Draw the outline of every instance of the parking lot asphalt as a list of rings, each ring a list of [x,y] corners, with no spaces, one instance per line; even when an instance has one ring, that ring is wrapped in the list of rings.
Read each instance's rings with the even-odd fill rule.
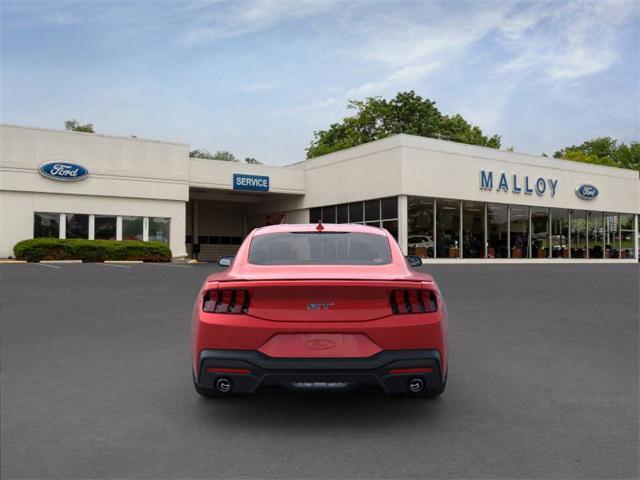
[[[447,390],[441,398],[432,400],[387,397],[380,393],[299,393],[264,392],[250,397],[204,400],[195,393],[191,384],[188,341],[191,306],[203,278],[218,267],[210,265],[63,265],[59,268],[31,265],[1,265],[0,355],[1,365],[1,478],[636,478],[638,474],[639,428],[639,270],[637,265],[444,265],[422,267],[435,275],[448,302],[451,331],[450,375]]]

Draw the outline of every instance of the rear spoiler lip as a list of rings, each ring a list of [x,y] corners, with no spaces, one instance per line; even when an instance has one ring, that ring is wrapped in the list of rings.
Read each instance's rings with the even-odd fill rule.
[[[272,287],[295,286],[323,287],[340,286],[376,286],[392,288],[413,288],[420,287],[429,289],[434,285],[433,281],[418,279],[400,279],[396,280],[378,279],[362,279],[358,278],[350,279],[339,278],[335,279],[314,279],[303,278],[299,279],[264,279],[256,280],[244,279],[222,280],[207,282],[207,287],[212,288],[223,288]]]

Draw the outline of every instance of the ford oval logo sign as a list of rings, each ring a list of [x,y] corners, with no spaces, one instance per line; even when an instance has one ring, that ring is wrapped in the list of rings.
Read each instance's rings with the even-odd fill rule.
[[[580,198],[587,200],[592,200],[596,198],[599,192],[595,186],[588,184],[581,184],[576,189],[576,195]]]
[[[42,175],[53,180],[64,181],[78,181],[87,177],[89,173],[87,169],[81,165],[70,162],[62,161],[51,161],[40,165],[39,170]]]
[[[305,343],[306,347],[313,350],[328,350],[334,348],[335,342],[328,339],[312,339]]]

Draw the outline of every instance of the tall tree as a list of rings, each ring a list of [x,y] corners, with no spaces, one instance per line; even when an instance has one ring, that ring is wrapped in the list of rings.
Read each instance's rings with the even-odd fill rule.
[[[66,131],[71,131],[89,133],[95,133],[94,128],[92,123],[81,124],[75,119],[71,119],[73,120],[68,120],[64,122]]]
[[[356,111],[354,115],[344,118],[342,122],[333,124],[326,130],[315,131],[313,140],[307,150],[307,158],[311,158],[401,133],[410,134],[496,148],[500,148],[501,137],[497,135],[485,136],[480,128],[469,123],[459,114],[450,116],[444,115],[436,108],[435,102],[421,97],[412,91],[398,93],[395,98],[388,100],[378,97],[369,97],[364,100],[349,100],[347,107]]]
[[[628,145],[608,137],[599,137],[584,142],[580,145],[573,145],[562,149],[554,153],[554,158],[561,158],[574,161],[623,168],[632,169],[640,171],[640,141],[633,141]]]

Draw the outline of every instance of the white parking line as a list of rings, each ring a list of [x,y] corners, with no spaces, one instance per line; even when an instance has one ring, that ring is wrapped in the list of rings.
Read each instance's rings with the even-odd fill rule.
[[[33,265],[35,265],[48,268],[60,269],[62,267],[55,265],[39,263],[33,263]]]
[[[154,265],[166,267],[185,268],[193,268],[193,266],[187,265],[179,265],[167,263],[148,263],[148,265]]]
[[[131,268],[131,266],[127,265],[123,265],[107,263],[95,263],[98,265],[106,266],[110,267],[123,268]]]

